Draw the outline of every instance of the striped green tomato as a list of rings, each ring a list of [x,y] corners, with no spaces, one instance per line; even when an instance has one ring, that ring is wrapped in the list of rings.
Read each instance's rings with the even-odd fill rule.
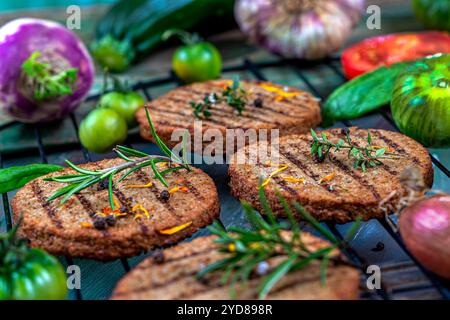
[[[399,75],[394,84],[393,97],[391,103],[391,109],[394,120],[400,131],[418,141],[428,147],[450,147],[450,55],[438,55],[425,60],[421,60],[407,67],[405,71]]]

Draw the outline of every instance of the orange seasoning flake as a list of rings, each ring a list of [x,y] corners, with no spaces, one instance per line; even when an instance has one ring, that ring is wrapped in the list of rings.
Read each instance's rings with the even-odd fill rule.
[[[263,83],[259,85],[259,86],[265,90],[271,92],[276,93],[277,95],[274,99],[277,101],[282,101],[285,99],[296,97],[296,96],[304,94],[305,93],[299,92],[292,92],[286,91],[269,84]]]
[[[288,167],[288,165],[286,164],[280,164],[278,169],[269,174],[269,175],[266,180],[262,182],[258,189],[264,188],[270,181],[272,178],[274,176],[280,172],[281,172],[287,169]]]
[[[137,212],[137,214],[135,216],[135,219],[137,219],[136,216],[140,216],[138,215],[142,216],[142,213],[143,213],[148,220],[150,217],[150,215],[147,209],[146,209],[140,204],[136,204],[132,209],[131,211],[133,212]],[[141,213],[139,213],[140,211]]]
[[[176,233],[188,227],[192,224],[192,221],[189,222],[181,225],[179,225],[171,228],[160,230],[159,229],[159,233],[165,235],[171,235]]]
[[[80,225],[83,229],[84,228],[90,229],[94,228],[93,224],[88,222],[81,222]]]
[[[304,183],[305,181],[305,179],[303,178],[287,177],[285,177],[282,179],[288,182],[297,183]]]
[[[336,175],[336,173],[334,172],[324,177],[319,180],[319,184],[321,184],[325,182],[328,182],[334,179]]]
[[[154,183],[150,182],[146,184],[136,184],[126,185],[126,188],[148,188],[153,186],[153,184]]]
[[[169,193],[172,194],[176,192],[181,191],[185,193],[189,192],[189,189],[185,186],[176,186],[178,187],[174,187],[169,190]]]

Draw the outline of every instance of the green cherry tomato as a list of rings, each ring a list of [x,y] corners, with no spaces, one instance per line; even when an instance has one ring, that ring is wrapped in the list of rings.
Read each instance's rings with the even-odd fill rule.
[[[18,267],[8,273],[0,274],[0,299],[19,300],[61,300],[66,298],[68,292],[65,271],[57,259],[40,249],[30,249]]]
[[[109,151],[116,145],[122,143],[127,138],[127,125],[125,120],[114,110],[105,108],[99,108],[90,112],[85,119],[81,122],[80,127],[79,135],[81,143],[90,151],[101,153]]]
[[[135,92],[111,92],[102,96],[99,103],[101,107],[113,109],[115,111],[124,118],[129,128],[134,127],[137,123],[135,116],[136,111],[144,106],[145,102],[144,98],[139,94]]]
[[[214,79],[219,77],[222,69],[222,59],[220,54],[216,47],[209,43],[205,42],[201,42],[199,43],[191,44],[180,47],[174,53],[172,60],[172,66],[176,75],[182,80],[187,83],[199,81],[204,81]]]

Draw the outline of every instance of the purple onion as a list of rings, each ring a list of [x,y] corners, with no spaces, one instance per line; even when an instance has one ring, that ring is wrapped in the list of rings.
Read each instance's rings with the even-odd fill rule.
[[[28,123],[47,122],[60,119],[75,109],[86,96],[92,86],[95,72],[92,60],[86,48],[79,38],[71,31],[59,24],[51,21],[29,18],[22,18],[10,22],[4,25],[0,30],[0,107],[7,115],[19,121]],[[31,86],[24,79],[22,64],[35,52],[41,53],[40,61],[47,63],[59,71],[73,68],[77,69],[77,77],[73,87],[72,93],[49,99],[40,100],[36,99],[30,94]]]

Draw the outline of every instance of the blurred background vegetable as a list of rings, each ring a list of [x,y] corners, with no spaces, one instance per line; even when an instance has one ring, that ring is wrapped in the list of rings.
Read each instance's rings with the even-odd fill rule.
[[[450,195],[438,195],[415,202],[401,211],[399,221],[400,234],[401,234],[406,246],[413,256],[428,269],[445,278],[450,279]]]
[[[391,105],[391,109],[394,120],[400,131],[429,147],[450,147],[450,55],[447,54],[428,59],[421,60],[408,66],[405,71],[400,74],[394,85],[393,96]]]
[[[162,37],[166,42],[170,37],[177,36],[185,45],[178,48],[173,55],[172,60],[172,67],[176,75],[183,81],[187,83],[216,79],[220,76],[222,67],[222,59],[220,53],[214,45],[201,39],[197,34],[191,34],[185,31],[177,29],[166,30]]]
[[[0,300],[61,300],[66,298],[68,291],[66,280],[66,274],[63,267],[56,258],[37,248],[32,249],[28,248],[25,241],[16,238],[17,231],[19,227],[19,223],[7,233],[0,233]]]
[[[7,115],[22,122],[47,122],[60,119],[75,109],[86,96],[92,85],[94,76],[94,67],[90,56],[84,45],[73,32],[54,22],[45,20],[25,18],[11,21],[3,26],[0,30],[0,54],[1,58],[0,69],[0,106]]]
[[[353,28],[360,19],[364,9],[364,0],[237,0],[235,8],[236,19],[242,31],[249,36],[251,40],[273,52],[286,57],[310,59],[319,59],[337,51],[344,44]]]
[[[122,0],[115,4],[102,19],[98,25],[96,35],[97,40],[91,44],[92,52],[98,63],[114,72],[120,72],[125,70],[135,61],[149,54],[163,43],[161,36],[167,29],[176,28],[190,31],[200,29],[205,36],[233,28],[235,24],[233,16],[234,0],[150,0],[136,0],[132,1]]]
[[[359,76],[345,83],[334,90],[325,102],[322,108],[323,122],[322,126],[328,126],[339,120],[346,120],[358,118],[389,103],[392,96],[392,90],[394,81],[398,74],[406,67],[407,63],[403,62],[388,67],[383,66]]]
[[[341,59],[344,72],[347,78],[351,79],[362,74],[375,69],[381,66],[388,66],[394,63],[405,61],[411,61],[438,53],[450,53],[450,35],[445,32],[430,31],[428,32],[404,33],[383,35],[366,39],[344,50]]]
[[[132,128],[138,124],[134,114],[145,104],[145,99],[138,93],[133,91],[127,82],[122,81],[116,77],[105,72],[104,76],[103,93],[99,101],[99,107],[104,108],[108,108],[115,111],[126,121],[128,128]],[[108,79],[111,79],[113,83],[112,91],[105,93],[108,86]]]
[[[445,30],[450,32],[450,0],[413,0],[413,8],[417,18],[428,28],[430,29]]]

